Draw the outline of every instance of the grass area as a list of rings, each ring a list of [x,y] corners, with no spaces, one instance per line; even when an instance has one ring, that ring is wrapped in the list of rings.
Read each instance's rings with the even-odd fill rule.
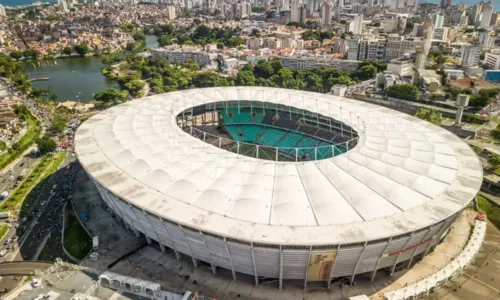
[[[52,261],[54,260],[49,252],[46,248],[43,248],[37,260],[40,261]]]
[[[92,245],[91,237],[87,233],[82,227],[79,222],[76,216],[75,217],[71,212],[67,217],[65,230],[64,235],[64,246],[67,251],[73,256],[78,259],[82,259],[90,252]]]
[[[60,152],[52,156],[44,156],[41,160],[29,174],[20,185],[8,199],[3,202],[0,207],[0,211],[7,211],[11,209],[15,209],[19,207],[24,201],[26,199],[26,203],[23,203],[28,206],[32,204],[30,202],[34,201],[34,197],[25,198],[33,187],[46,177],[54,173],[63,161],[67,154],[66,152]]]
[[[2,239],[7,232],[8,232],[8,228],[7,225],[0,225],[0,240],[2,240]]]
[[[51,164],[50,165],[44,173],[44,175],[42,179],[47,177],[51,175],[57,171],[59,167],[63,162],[67,155],[67,152],[60,152],[56,153]]]
[[[27,116],[26,120],[30,127],[26,133],[21,137],[19,141],[14,144],[9,150],[0,156],[0,169],[4,168],[21,155],[27,149],[34,143],[40,134],[41,130],[39,125],[39,121],[32,116]]]
[[[493,225],[499,229],[500,229],[500,207],[490,202],[484,197],[480,195],[476,195],[476,209],[480,212],[486,214],[489,221],[491,221]]]

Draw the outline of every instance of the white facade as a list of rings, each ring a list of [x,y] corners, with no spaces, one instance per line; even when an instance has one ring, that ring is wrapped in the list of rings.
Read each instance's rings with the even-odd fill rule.
[[[438,28],[434,29],[433,39],[435,40],[439,40],[446,41],[448,38],[449,28],[447,27],[440,27],[442,28]]]
[[[327,1],[323,3],[321,11],[322,11],[322,22],[321,22],[323,26],[327,26],[331,24],[332,12],[332,7],[333,7],[330,2]]]
[[[494,38],[492,37],[492,33],[489,31],[478,32],[478,43],[482,45],[483,47],[483,49],[489,49],[493,46],[494,42]]]
[[[500,54],[486,53],[485,54],[484,63],[488,69],[495,70],[499,70],[500,68]]]
[[[0,4],[0,16],[6,16],[6,11],[4,6]]]
[[[363,25],[363,14],[359,14],[355,16],[353,22],[353,34],[360,34],[362,33]]]
[[[393,72],[395,74],[399,76],[405,77],[414,75],[413,74],[413,69],[414,65],[412,59],[394,59],[396,60],[391,60],[387,65],[387,71]]]
[[[433,20],[434,28],[442,28],[444,24],[444,18],[445,18],[443,13],[439,12],[438,13],[434,15]]]
[[[295,70],[309,70],[321,68],[335,68],[335,69],[352,71],[356,70],[361,62],[356,60],[349,60],[337,59],[314,57],[309,57],[287,56],[278,56],[277,58],[282,62],[284,66],[290,69]]]
[[[251,38],[249,38],[246,42],[246,46],[248,49],[255,50],[259,49],[262,45],[262,40],[261,38],[253,37]]]
[[[481,55],[482,47],[480,46],[468,45],[464,45],[461,50],[462,53],[460,62],[461,66],[466,67],[466,66],[471,67],[478,66],[480,53]]]
[[[483,9],[480,26],[483,28],[486,28],[490,27],[490,24],[493,12],[493,6],[492,2],[489,2],[484,4]]]
[[[198,51],[186,49],[176,49],[160,48],[155,49],[150,49],[152,58],[168,59],[171,64],[177,63],[181,64],[190,59],[196,62],[202,67],[204,67],[211,64],[211,56],[207,53],[202,51]]]
[[[172,20],[176,18],[176,14],[175,7],[171,5],[170,5],[168,6],[167,7],[167,18],[170,20]]]

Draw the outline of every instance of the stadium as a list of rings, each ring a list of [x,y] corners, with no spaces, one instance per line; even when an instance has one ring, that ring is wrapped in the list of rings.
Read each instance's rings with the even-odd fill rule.
[[[215,272],[221,268],[230,271],[235,279],[241,274],[252,275],[255,285],[274,278],[282,289],[284,280],[301,280],[305,286],[308,282],[324,282],[329,287],[333,279],[354,281],[356,276],[372,279],[381,271],[390,273],[412,265],[433,249],[446,234],[455,219],[473,200],[482,183],[482,168],[476,155],[465,143],[451,133],[425,121],[384,107],[346,98],[308,92],[262,87],[221,87],[180,91],[156,95],[122,104],[99,113],[82,124],[76,133],[75,142],[78,159],[97,187],[105,203],[128,227],[160,247],[192,258],[193,265],[206,264]]]

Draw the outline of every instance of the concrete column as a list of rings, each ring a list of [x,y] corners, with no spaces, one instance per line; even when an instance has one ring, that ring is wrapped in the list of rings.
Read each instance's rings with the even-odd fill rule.
[[[140,237],[140,233],[137,229],[133,228],[132,229],[132,230],[134,233],[136,237]],[[147,236],[146,237],[147,239]]]
[[[384,255],[388,248],[392,240],[392,236],[388,241],[388,242],[384,250],[378,260],[372,275],[371,280],[372,282],[374,279],[376,274],[381,260],[384,256]]]
[[[353,274],[351,278],[351,287],[353,284],[354,280],[358,266],[366,249],[367,246],[367,242],[365,242],[363,248],[362,252],[361,252],[356,264],[355,268],[353,272]]]
[[[308,275],[309,266],[311,258],[312,248],[312,246],[310,246],[308,260],[306,267],[304,281],[304,291],[308,290],[307,289]]]
[[[329,280],[327,282],[327,288],[330,289],[331,287],[331,283],[333,275],[334,269],[335,271],[335,267],[336,261],[338,257],[340,249],[340,247],[342,246],[338,245],[335,258],[333,263],[331,272]]]
[[[165,252],[166,250],[164,245],[160,243],[159,246],[160,244],[160,248],[162,252]]]
[[[225,237],[223,237],[226,250],[228,257],[230,262],[231,268],[233,279],[234,280],[236,280],[236,272],[235,272],[231,256],[228,248],[227,241]]]
[[[149,244],[153,243],[152,242],[151,238],[146,235],[145,235],[147,243]]]
[[[394,274],[396,265],[398,264],[399,260],[399,258],[402,252],[400,252],[397,256],[394,264],[391,269],[391,271],[390,275],[392,276]],[[406,249],[411,241],[414,234],[414,232],[412,232],[408,240],[405,244],[403,248],[400,250],[402,250]]]
[[[255,260],[254,247],[252,242],[251,244],[252,256],[253,265],[254,269],[254,274],[255,284],[258,288],[259,284],[258,277],[258,272],[256,266]]]
[[[282,290],[283,288],[283,252],[280,244],[280,263],[279,280],[279,289]]]

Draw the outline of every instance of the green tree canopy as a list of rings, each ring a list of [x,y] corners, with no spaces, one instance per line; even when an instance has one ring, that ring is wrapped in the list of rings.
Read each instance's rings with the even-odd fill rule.
[[[52,130],[57,133],[62,133],[65,128],[68,122],[68,118],[63,114],[56,114],[52,120],[51,125],[51,130]]]
[[[43,137],[36,140],[38,141],[36,141],[39,152],[43,155],[53,152],[56,150],[57,146],[56,142],[51,138],[46,136]]]
[[[23,56],[23,52],[19,51],[13,51],[9,54],[13,59],[17,60],[21,59]]]
[[[79,44],[74,47],[74,51],[80,55],[82,57],[86,55],[91,49],[85,44]]]
[[[63,48],[62,53],[68,56],[72,54],[73,53],[73,49],[71,47],[67,46]]]
[[[419,94],[418,87],[414,85],[410,84],[395,84],[385,89],[385,94],[389,97],[408,100],[413,101],[417,101],[419,97]]]
[[[260,60],[254,68],[254,73],[255,77],[269,78],[270,77],[274,74],[274,69],[272,64],[264,60]]]
[[[487,158],[488,164],[489,162],[492,166],[496,167],[500,166],[500,155],[493,153],[489,153]]]
[[[99,92],[94,95],[94,99],[98,101],[102,101],[104,107],[107,107],[121,103],[122,103],[126,100],[128,96],[128,92],[126,91],[120,91],[116,89],[112,88],[109,88],[105,90],[100,92]]]
[[[236,85],[243,86],[254,86],[255,84],[255,77],[253,73],[245,70],[246,71],[242,71],[238,72],[235,82]]]
[[[422,109],[419,109],[415,115],[415,116],[419,118],[427,121],[436,125],[440,125],[442,121],[442,117],[441,116],[436,110],[432,109],[420,108]]]

